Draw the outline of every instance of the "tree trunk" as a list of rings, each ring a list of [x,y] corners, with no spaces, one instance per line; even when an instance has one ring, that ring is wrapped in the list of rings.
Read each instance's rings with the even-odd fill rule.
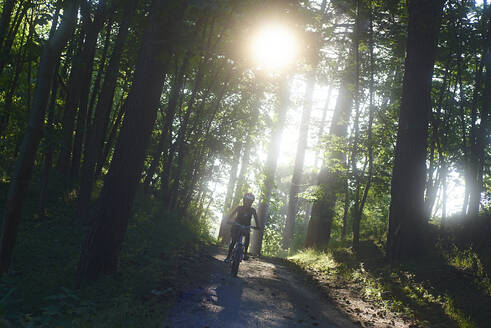
[[[144,182],[144,190],[147,195],[148,193],[149,187],[158,166],[161,161],[162,152],[168,149],[172,133],[172,126],[175,116],[176,108],[177,110],[181,92],[183,86],[185,73],[187,69],[187,65],[189,57],[186,56],[179,71],[172,87],[170,92],[168,105],[165,114],[164,123],[162,128],[159,142],[156,150],[152,158],[152,162],[146,173],[146,176]]]
[[[150,12],[149,23],[144,35],[137,62],[135,72],[134,81],[125,104],[125,119],[118,140],[109,171],[104,184],[99,201],[99,207],[91,224],[78,266],[78,273],[81,280],[94,279],[101,273],[107,274],[116,272],[119,267],[120,252],[125,235],[138,183],[144,163],[145,155],[157,112],[163,87],[163,78],[169,62],[165,59],[164,52],[170,52],[173,39],[178,37],[186,5],[185,1],[174,4],[172,12],[166,12],[169,3],[165,1],[153,0]]]
[[[442,213],[441,224],[441,228],[445,227],[447,218],[447,178],[448,170],[447,166],[444,162],[441,167],[442,173],[441,172],[442,190]]]
[[[360,173],[357,168],[358,155],[359,151],[359,136],[360,130],[359,126],[360,116],[360,97],[359,93],[360,67],[359,49],[360,37],[360,0],[356,0],[356,16],[354,36],[355,71],[354,92],[355,114],[353,126],[354,134],[353,145],[351,159],[351,166],[352,174],[355,186],[353,214],[353,242],[352,244],[354,253],[358,255],[359,249],[359,237],[361,216],[360,209],[360,190],[361,186],[360,179]]]
[[[473,171],[473,182],[471,187],[467,215],[474,216],[479,213],[481,194],[483,190],[483,174],[485,163],[485,150],[488,145],[487,139],[489,135],[488,127],[489,121],[489,115],[491,104],[491,30],[491,6],[486,8],[486,15],[488,26],[488,34],[486,40],[485,48],[484,65],[486,69],[485,84],[482,96],[482,106],[480,116],[480,123],[478,128],[476,128],[477,134],[474,147],[474,159],[477,159]]]
[[[42,134],[42,129],[52,81],[57,61],[62,51],[73,31],[75,25],[77,8],[77,1],[73,0],[65,2],[64,14],[61,25],[50,39],[44,49],[42,54],[37,76],[37,80],[32,110],[29,114],[29,120],[28,124],[12,176],[2,224],[2,229],[0,249],[0,273],[7,273],[10,264],[12,253],[17,233],[18,225],[20,221],[22,209],[27,192],[27,188],[31,177],[36,154]]]
[[[408,0],[409,17],[404,78],[396,147],[391,189],[391,197],[387,243],[387,254],[390,260],[402,260],[420,257],[426,248],[425,227],[424,194],[426,175],[426,157],[428,126],[428,120],[431,109],[431,86],[438,34],[442,12],[443,0]]]
[[[313,68],[309,75],[307,83],[303,111],[301,121],[299,128],[299,136],[294,168],[289,194],[287,216],[283,236],[282,245],[283,249],[287,249],[290,247],[293,237],[298,205],[298,194],[300,191],[300,186],[302,182],[302,178],[305,155],[307,149],[308,137],[313,98],[313,94],[316,80],[316,71],[317,63],[314,63]]]
[[[3,43],[6,37],[8,30],[14,5],[16,1],[12,0],[5,0],[3,4],[2,10],[2,14],[0,17],[0,48],[4,49],[3,48]]]
[[[222,240],[222,244],[227,244],[229,238],[230,226],[226,224],[226,219],[227,219],[232,206],[234,188],[236,184],[237,180],[237,172],[240,160],[240,157],[242,149],[242,140],[237,140],[234,145],[232,163],[229,176],[229,180],[227,188],[227,192],[225,197],[222,215],[222,219],[219,231],[219,236]]]
[[[5,95],[4,104],[2,112],[0,112],[0,136],[6,135],[6,132],[8,125],[12,108],[13,101],[15,93],[19,79],[20,74],[25,62],[29,61],[28,56],[28,51],[29,45],[32,38],[33,30],[31,27],[28,35],[26,44],[24,46],[24,51],[19,51],[19,53],[16,57],[15,68],[14,74],[9,84],[8,90]],[[27,24],[25,24],[23,30],[20,42],[22,44],[24,40]]]
[[[286,114],[289,106],[289,97],[288,80],[284,75],[281,79],[279,89],[279,102],[276,115],[276,119],[273,126],[272,136],[268,148],[268,154],[265,168],[264,169],[264,178],[261,197],[258,208],[258,220],[260,225],[260,230],[254,230],[254,231],[251,237],[251,249],[249,253],[259,255],[261,253],[264,230],[269,215],[268,211],[274,185],[275,174],[277,167],[278,156],[280,150],[281,140],[286,118]]]
[[[7,63],[10,58],[10,52],[14,41],[21,23],[24,19],[30,6],[30,1],[27,1],[24,5],[22,0],[19,4],[13,20],[12,19],[12,12],[16,1],[12,0],[5,0],[3,7],[2,15],[0,18],[0,77]]]
[[[102,53],[98,66],[96,79],[95,79],[94,83],[90,97],[90,101],[88,106],[87,119],[87,129],[89,132],[92,128],[93,120],[93,114],[95,109],[96,101],[97,100],[101,90],[100,86],[102,81],[102,77],[104,70],[111,39],[111,31],[113,23],[112,17],[110,18],[106,25],[106,33]],[[87,143],[90,138],[86,138],[84,148],[87,147]]]
[[[344,191],[345,181],[345,152],[334,149],[330,151],[329,158],[320,172],[318,179],[319,183],[318,198],[313,203],[305,241],[305,247],[325,248],[329,243],[334,213],[334,209],[337,198],[336,193]],[[353,95],[350,91],[354,78],[352,65],[348,64],[343,77],[332,119],[329,133],[336,148],[345,148],[346,137],[348,124],[351,114],[353,99]]]
[[[126,40],[134,9],[139,1],[129,1],[125,9],[112,55],[110,59],[95,112],[94,123],[88,133],[87,145],[85,149],[83,166],[82,167],[82,176],[77,207],[77,222],[82,223],[87,221],[90,199],[96,176],[94,172],[97,160],[103,151],[105,136],[110,116],[119,69],[123,48]]]
[[[104,22],[106,15],[105,1],[100,1],[94,20],[88,29],[82,55],[83,59],[81,79],[82,79],[80,96],[79,101],[79,108],[77,120],[77,125],[73,148],[70,176],[72,180],[79,177],[80,164],[82,151],[82,146],[84,142],[88,109],[88,99],[90,91],[95,53],[96,49],[98,36],[104,25]]]
[[[82,54],[82,44],[84,33],[80,31],[79,39],[77,43],[78,51],[73,58],[69,81],[67,87],[67,95],[64,108],[62,122],[62,143],[58,161],[58,169],[63,176],[68,177],[70,168],[74,126],[76,117],[76,111],[80,94],[81,82],[83,71],[82,63],[83,59]]]
[[[239,174],[237,180],[236,188],[234,194],[234,199],[232,204],[232,208],[239,205],[240,202],[247,189],[246,184],[246,175],[249,168],[249,164],[251,145],[252,141],[251,139],[251,135],[249,134],[246,139],[242,158],[241,163]]]
[[[109,154],[114,148],[114,142],[117,136],[117,132],[120,130],[122,122],[124,118],[124,114],[125,107],[121,103],[120,109],[113,123],[106,141],[104,146],[103,153],[100,160],[97,161],[96,169],[95,171],[94,182],[102,177],[102,170],[109,158]]]
[[[436,144],[438,147],[438,152],[441,153],[440,131],[441,117],[441,113],[447,90],[450,86],[447,87],[448,76],[450,71],[451,57],[449,55],[446,65],[443,79],[438,101],[436,105],[437,112],[434,114],[432,111],[430,114],[432,130],[432,134],[430,152],[430,163],[427,182],[426,184],[425,205],[425,221],[428,221],[431,217],[438,190],[436,178],[433,179],[435,168],[435,157],[434,153]]]
[[[46,148],[44,153],[43,168],[43,173],[41,182],[39,204],[39,214],[41,218],[45,217],[46,201],[47,201],[49,176],[51,171],[53,158],[53,143],[50,137],[53,133],[54,114],[56,106],[56,102],[58,94],[58,89],[59,83],[57,78],[53,78],[52,85],[52,91],[48,109],[47,128],[46,126],[47,134],[47,140],[45,139],[47,143]],[[60,64],[59,60],[57,66],[55,70],[55,74],[57,74]]]

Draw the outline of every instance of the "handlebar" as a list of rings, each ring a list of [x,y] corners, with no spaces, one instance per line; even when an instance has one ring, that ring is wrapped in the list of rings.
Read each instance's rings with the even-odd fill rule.
[[[229,222],[229,224],[237,225],[238,226],[243,229],[250,229],[259,230],[259,228],[255,226],[249,225],[242,225],[236,222]]]

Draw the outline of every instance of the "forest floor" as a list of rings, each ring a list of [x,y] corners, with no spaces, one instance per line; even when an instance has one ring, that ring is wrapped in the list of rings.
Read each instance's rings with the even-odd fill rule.
[[[392,265],[385,260],[380,247],[370,240],[361,241],[359,256],[353,255],[350,248],[338,248],[327,253],[304,250],[288,259],[290,266],[308,277],[311,285],[323,292],[344,312],[349,314],[353,320],[359,320],[360,324],[367,327],[420,327],[443,328],[456,327],[475,328],[479,327],[486,328],[491,327],[491,286],[489,278],[490,263],[488,258],[481,255],[471,249],[446,251],[442,247],[439,254],[432,254],[418,262]]]
[[[183,262],[179,275],[182,285],[178,294],[175,306],[169,312],[165,327],[223,328],[270,327],[340,327],[344,328],[357,327],[352,321],[338,310],[337,306],[326,298],[318,291],[306,285],[301,275],[291,270],[286,264],[274,259],[251,259],[240,264],[238,278],[231,277],[229,266],[223,262],[226,253],[221,247],[208,247]]]
[[[199,328],[242,327],[375,327],[379,328],[398,327],[489,327],[491,299],[489,291],[477,274],[465,269],[455,267],[434,260],[406,266],[390,267],[383,260],[376,245],[370,241],[363,241],[359,259],[348,255],[339,250],[328,254],[306,250],[287,259],[271,258],[252,259],[241,263],[238,278],[231,277],[228,266],[223,261],[226,251],[216,246],[202,247],[196,252],[180,258],[173,280],[167,281],[165,286],[174,286],[171,295],[175,304],[166,311],[164,327],[195,327]]]

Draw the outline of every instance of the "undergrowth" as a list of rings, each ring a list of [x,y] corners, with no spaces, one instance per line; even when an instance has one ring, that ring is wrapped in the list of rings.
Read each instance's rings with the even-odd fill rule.
[[[287,259],[308,272],[316,281],[327,281],[329,285],[342,285],[354,290],[357,295],[383,311],[396,313],[417,323],[417,327],[488,327],[491,320],[491,307],[489,278],[480,255],[471,249],[460,250],[454,245],[444,249],[440,244],[439,254],[417,262],[395,265],[391,265],[383,260],[382,252],[366,254],[356,257],[349,248],[330,249],[326,252],[311,250],[303,250]],[[361,247],[374,248],[373,242],[364,242]]]
[[[122,248],[120,272],[113,275],[103,276],[94,282],[80,287],[76,285],[76,271],[81,248],[87,228],[73,223],[75,199],[71,193],[52,196],[47,211],[47,217],[41,220],[36,214],[38,190],[33,186],[27,201],[16,244],[10,273],[0,278],[0,327],[160,327],[164,313],[172,304],[172,285],[179,257],[191,252],[204,242],[212,242],[211,236],[190,218],[180,217],[167,212],[155,201],[151,201],[140,195],[136,202],[134,213],[129,223],[127,234]],[[7,185],[1,185],[0,204],[4,203]]]

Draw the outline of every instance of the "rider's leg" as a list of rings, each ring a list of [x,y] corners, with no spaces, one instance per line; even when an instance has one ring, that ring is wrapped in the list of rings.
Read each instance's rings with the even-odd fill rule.
[[[246,232],[245,235],[245,244],[244,259],[247,259],[248,257],[248,248],[250,240],[250,232]]]
[[[236,242],[236,239],[232,239],[232,240],[229,246],[227,258],[230,258],[234,247]]]
[[[231,231],[231,242],[229,246],[228,254],[226,259],[230,259],[234,247],[236,242],[237,242],[238,236],[237,231],[238,233],[238,231],[235,226],[232,226]]]

